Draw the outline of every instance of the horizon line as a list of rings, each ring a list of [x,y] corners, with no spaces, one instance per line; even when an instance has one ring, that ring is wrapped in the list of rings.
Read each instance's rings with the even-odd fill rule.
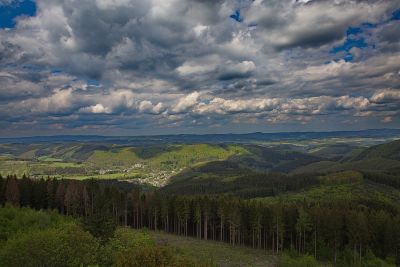
[[[220,135],[239,135],[262,134],[290,134],[290,133],[294,134],[317,133],[330,133],[347,132],[349,133],[354,132],[377,131],[386,131],[391,130],[400,131],[400,128],[367,128],[369,129],[353,130],[347,130],[325,131],[289,131],[267,132],[263,132],[259,131],[242,133],[226,132],[228,133],[214,133],[196,134],[192,133],[172,134],[154,134],[142,135],[144,134],[138,135],[109,135],[87,134],[65,134],[43,135],[38,135],[16,136],[0,136],[0,139],[16,139],[33,138],[56,137],[99,137],[108,138],[112,137],[117,138],[126,137],[124,138],[131,137],[154,137],[177,136],[197,136]]]

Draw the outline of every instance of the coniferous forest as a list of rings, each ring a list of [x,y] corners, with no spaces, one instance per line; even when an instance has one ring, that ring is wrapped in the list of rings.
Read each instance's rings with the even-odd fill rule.
[[[93,180],[78,181],[74,180],[34,179],[24,176],[19,179],[14,176],[0,177],[0,202],[3,206],[6,202],[18,207],[28,207],[38,210],[56,210],[61,214],[81,219],[87,231],[100,238],[112,236],[108,231],[110,225],[117,225],[140,229],[144,228],[171,233],[182,236],[191,236],[199,239],[225,242],[233,246],[245,246],[269,251],[277,255],[285,251],[291,251],[291,253],[312,255],[318,260],[328,262],[338,266],[365,266],[365,259],[373,255],[382,259],[391,259],[398,263],[400,259],[400,216],[397,210],[389,205],[385,206],[367,202],[359,203],[353,201],[339,200],[316,202],[306,200],[293,202],[287,201],[267,201],[261,198],[250,199],[240,198],[231,194],[201,195],[183,195],[169,194],[159,190],[150,190],[142,191],[138,188],[126,188]]]

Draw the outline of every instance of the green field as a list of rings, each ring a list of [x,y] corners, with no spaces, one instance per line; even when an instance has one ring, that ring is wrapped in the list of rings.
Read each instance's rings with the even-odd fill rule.
[[[211,145],[207,144],[151,146],[147,147],[129,147],[110,145],[65,144],[67,145],[41,145],[22,147],[14,147],[10,145],[2,145],[5,151],[0,159],[0,174],[4,176],[14,174],[20,176],[24,174],[39,177],[50,176],[77,179],[141,179],[142,183],[146,183],[158,185],[165,183],[169,177],[188,167],[207,162],[227,159],[233,156],[239,156],[248,153],[244,147],[237,145]]]

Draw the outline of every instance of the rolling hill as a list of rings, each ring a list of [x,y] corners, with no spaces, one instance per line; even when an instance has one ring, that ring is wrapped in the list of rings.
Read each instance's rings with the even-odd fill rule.
[[[17,143],[6,143],[0,144],[0,174],[4,176],[11,174],[21,176],[25,174],[35,177],[45,177],[50,176],[58,178],[86,179],[90,178],[130,180],[136,183],[163,186],[169,182],[182,184],[182,180],[189,182],[188,177],[196,177],[196,184],[201,183],[197,180],[211,181],[219,179],[219,173],[231,180],[237,179],[242,184],[242,178],[236,179],[243,173],[259,176],[269,172],[284,173],[294,176],[307,173],[323,175],[327,173],[348,170],[354,170],[366,172],[378,171],[383,172],[397,172],[400,168],[400,141],[394,141],[387,143],[370,146],[371,143],[381,142],[387,139],[380,137],[374,140],[370,137],[363,139],[351,137],[341,138],[337,137],[325,138],[326,134],[305,134],[297,135],[299,139],[291,139],[292,135],[287,134],[286,139],[277,141],[271,140],[261,142],[259,136],[265,136],[257,133],[244,136],[253,138],[251,143],[210,143],[177,144],[173,143],[146,145],[133,145],[121,144],[123,140],[128,143],[129,138],[117,139],[118,142],[108,142],[116,138],[100,142],[95,137],[86,142],[58,141],[47,143],[40,142],[29,144],[23,142]],[[229,168],[233,168],[235,172],[231,176]],[[309,141],[310,136],[319,136]]]

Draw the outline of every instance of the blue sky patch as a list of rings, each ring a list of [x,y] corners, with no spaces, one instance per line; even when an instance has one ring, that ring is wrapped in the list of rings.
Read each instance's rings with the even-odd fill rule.
[[[397,10],[392,13],[392,16],[390,20],[400,20],[400,9]]]
[[[234,14],[230,15],[230,19],[231,18],[237,21],[237,22],[241,22],[243,21],[243,17],[242,19],[240,11],[241,10],[237,9]]]
[[[368,44],[365,39],[362,35],[365,30],[370,29],[376,28],[387,23],[391,21],[400,20],[400,8],[394,11],[389,19],[377,24],[373,23],[366,22],[362,23],[357,27],[349,27],[346,32],[346,39],[343,44],[332,48],[330,52],[331,54],[335,54],[339,53],[343,55],[343,59],[347,61],[353,61],[353,56],[349,51],[354,47],[362,49],[368,47],[374,49],[376,48],[375,44]]]
[[[332,54],[340,54],[344,56],[340,59],[343,59],[348,62],[353,60],[353,56],[350,51],[354,47],[362,49],[368,47],[374,47],[367,43],[363,35],[364,30],[367,29],[374,28],[378,26],[377,24],[367,23],[368,22],[360,24],[358,27],[349,27],[346,32],[346,39],[343,44],[340,45],[332,48],[330,52]]]
[[[362,32],[361,28],[359,27],[349,27],[347,30],[346,35],[347,33],[347,36],[354,34],[354,35]]]
[[[346,38],[345,42],[341,45],[333,48],[331,51],[333,53],[337,53],[343,51],[349,51],[354,47],[360,48],[364,48],[368,46],[364,38],[354,39],[350,38]]]
[[[89,86],[96,86],[96,87],[100,86],[100,81],[91,79],[89,79],[86,81]]]
[[[0,28],[14,28],[16,23],[15,20],[18,16],[26,15],[27,16],[35,16],[36,12],[36,5],[34,1],[28,0],[24,0],[26,1],[16,1],[10,5],[0,5]]]
[[[62,74],[63,72],[61,68],[53,68],[51,71],[52,74],[57,74],[55,75],[59,74]]]
[[[347,31],[347,36],[345,41],[342,45],[332,48],[330,52],[333,54],[335,54],[343,52],[344,54],[343,60],[347,61],[351,61],[353,60],[353,56],[350,52],[351,49],[355,47],[358,48],[362,49],[368,47],[368,45],[363,37],[360,37],[356,35],[363,33],[362,32],[361,28],[352,28],[350,27]]]

